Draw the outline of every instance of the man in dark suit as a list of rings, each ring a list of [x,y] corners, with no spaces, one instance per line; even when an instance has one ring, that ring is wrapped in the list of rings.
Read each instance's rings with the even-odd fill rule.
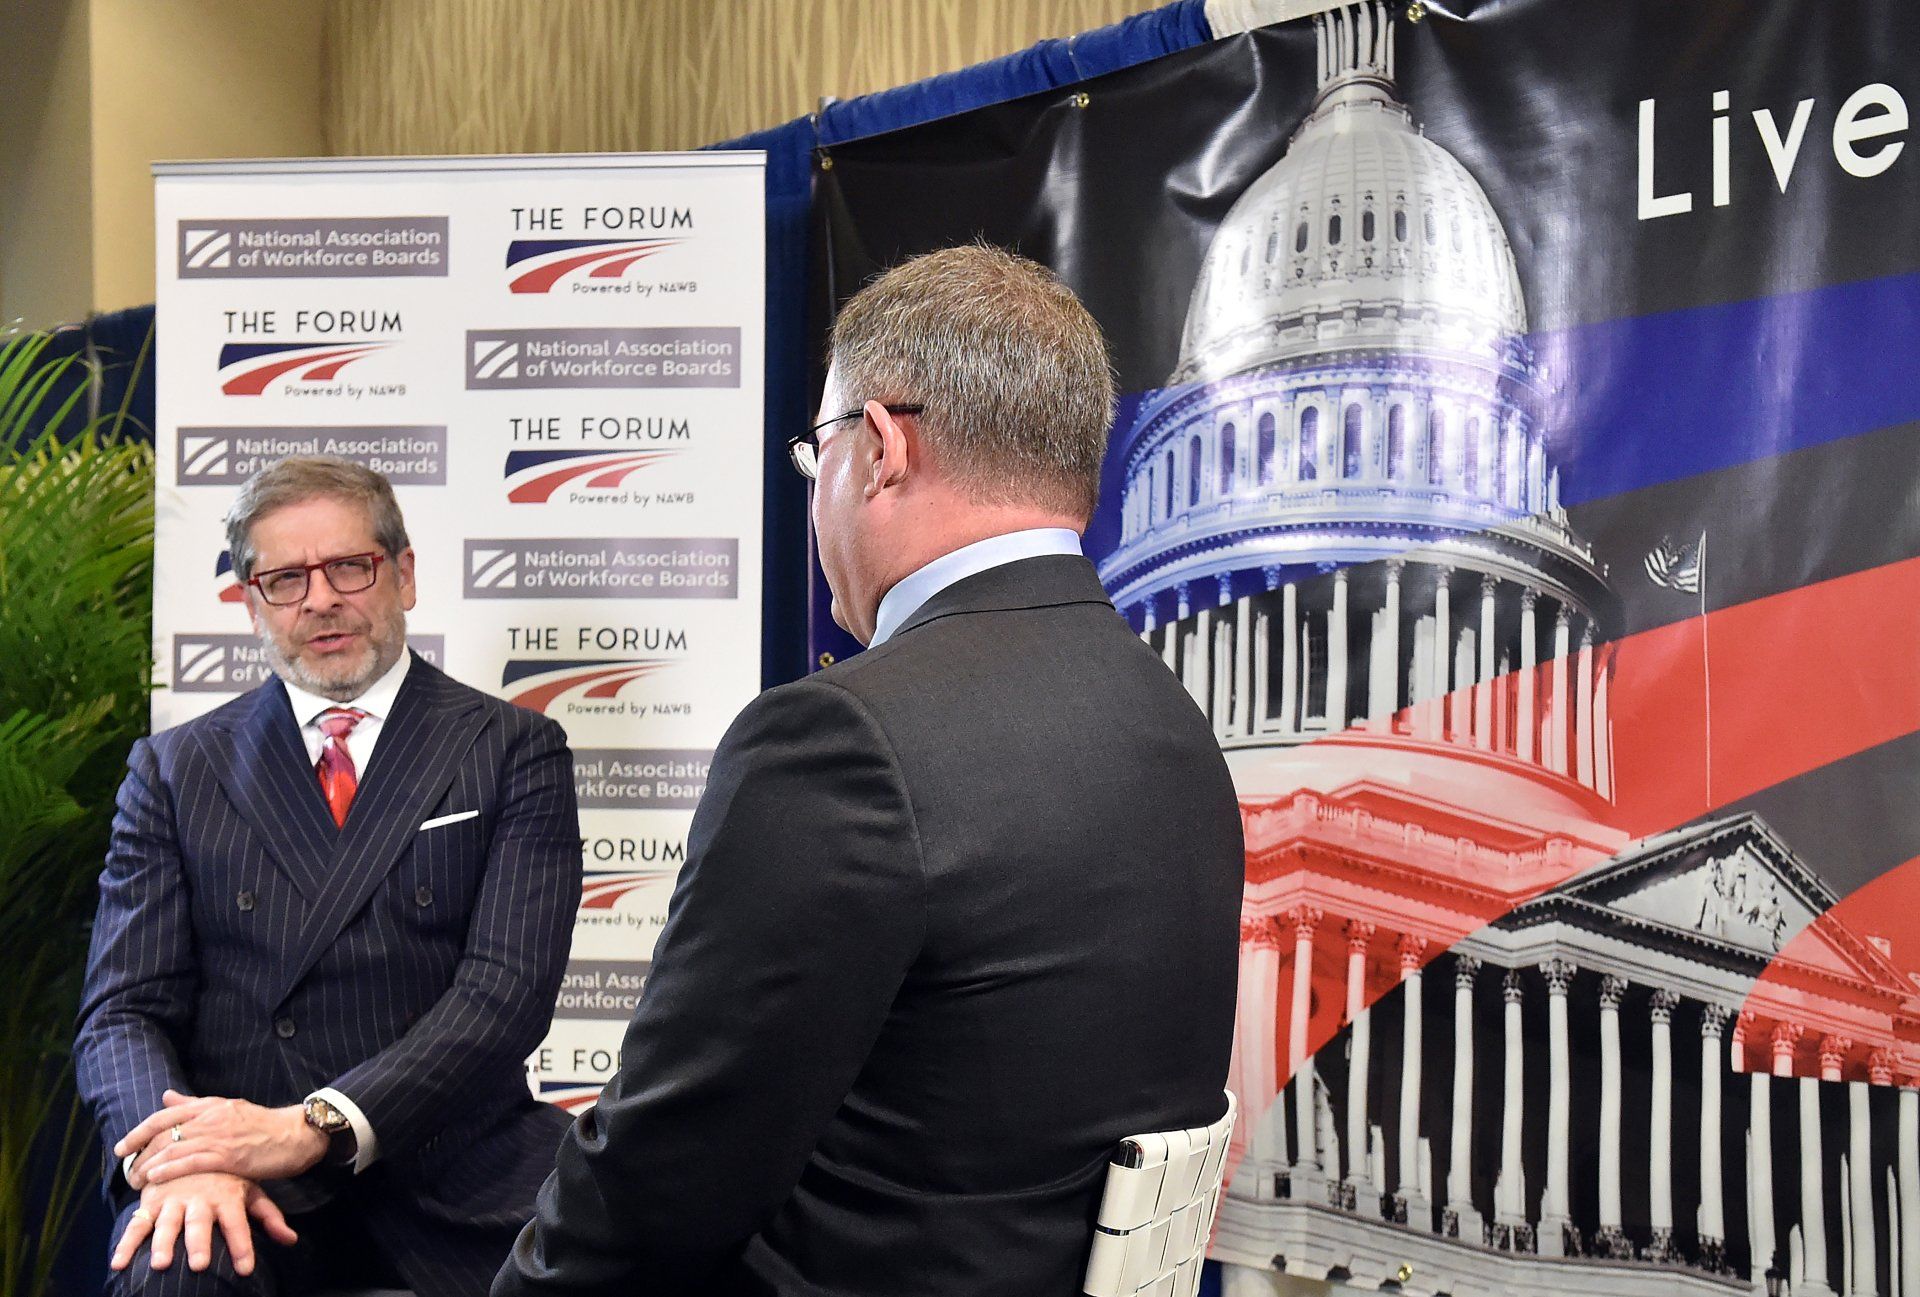
[[[482,1293],[528,1213],[567,1120],[530,1097],[522,1065],[551,1018],[580,889],[579,837],[571,757],[557,724],[458,684],[405,648],[405,612],[415,604],[414,559],[390,485],[376,473],[338,459],[289,459],[265,470],[244,488],[227,520],[232,557],[275,680],[200,718],[135,744],[119,798],[89,958],[76,1052],[79,1085],[111,1147],[107,1187],[118,1213],[113,1289],[152,1294],[301,1291],[323,1283],[401,1280],[424,1297]]]
[[[1234,790],[1210,727],[1170,673],[1116,614],[1077,542],[1094,506],[1113,393],[1103,341],[1079,301],[1040,266],[989,248],[970,246],[909,261],[862,290],[837,318],[819,425],[792,443],[796,467],[815,481],[812,519],[837,621],[870,647],[855,658],[763,695],[739,717],[718,748],[648,985],[599,1106],[579,1119],[494,1291],[497,1297],[592,1293],[1064,1297],[1079,1291],[1108,1158],[1126,1134],[1206,1124],[1222,1116],[1234,1007],[1243,843]]]

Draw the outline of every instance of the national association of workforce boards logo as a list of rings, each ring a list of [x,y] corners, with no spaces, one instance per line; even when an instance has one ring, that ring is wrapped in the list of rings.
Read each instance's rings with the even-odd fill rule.
[[[508,702],[544,714],[561,698],[598,701],[616,700],[625,687],[677,665],[674,659],[643,659],[508,660],[502,672],[502,688]]]
[[[583,886],[580,910],[611,910],[621,899],[635,891],[671,883],[677,876],[677,870],[669,869],[645,870],[590,870],[583,871]]]
[[[448,274],[447,250],[450,219],[445,216],[400,216],[248,218],[202,216],[179,222],[177,232],[177,273],[181,279],[337,278],[444,277]]]
[[[620,280],[632,266],[687,241],[681,238],[640,240],[580,239],[516,239],[507,246],[505,268],[515,276],[509,282],[510,291],[517,294],[545,294],[570,275],[601,281]]]
[[[657,450],[520,450],[507,453],[504,471],[510,503],[546,503],[565,486],[577,486],[592,491],[618,491],[632,475],[681,453],[676,449]]]
[[[391,342],[370,341],[344,342],[229,343],[222,345],[218,359],[222,393],[229,396],[261,396],[277,378],[299,383],[325,383],[336,379],[344,367],[395,345]]]
[[[538,1099],[570,1113],[577,1113],[592,1106],[597,1102],[605,1083],[597,1081],[583,1081],[574,1079],[540,1080]]]
[[[275,673],[258,636],[251,634],[219,632],[194,633],[186,632],[174,634],[169,687],[177,693],[241,693],[273,680]],[[408,634],[407,646],[435,667],[442,667],[445,660],[445,636],[441,634]]]

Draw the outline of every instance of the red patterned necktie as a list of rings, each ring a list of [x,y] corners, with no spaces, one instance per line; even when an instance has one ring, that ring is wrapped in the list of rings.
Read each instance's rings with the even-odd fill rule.
[[[316,769],[323,794],[337,826],[343,827],[357,788],[357,776],[353,761],[344,744],[356,725],[369,715],[356,709],[333,708],[321,713],[316,722],[324,737]]]

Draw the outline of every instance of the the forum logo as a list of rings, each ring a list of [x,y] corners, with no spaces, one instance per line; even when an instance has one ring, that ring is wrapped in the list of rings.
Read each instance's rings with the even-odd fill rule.
[[[220,603],[244,603],[245,588],[234,571],[230,550],[221,549],[215,564],[215,583]]]
[[[611,706],[627,687],[677,665],[677,659],[644,658],[640,659],[579,659],[560,661],[533,659],[508,659],[503,669],[501,687],[508,703],[549,715],[563,700],[576,704],[568,710],[593,714],[626,714],[625,706]]]
[[[603,911],[612,909],[624,898],[635,891],[654,888],[671,883],[677,876],[677,870],[665,869],[632,871],[624,870],[589,870],[583,872],[582,897],[579,908],[583,911]]]
[[[585,1081],[577,1079],[565,1079],[547,1080],[538,1081],[537,1097],[540,1101],[575,1115],[591,1107],[597,1102],[605,1083],[601,1081]]]
[[[504,471],[510,503],[547,503],[566,488],[568,496],[585,493],[622,494],[631,476],[680,454],[678,449],[650,450],[518,450],[507,453]]]
[[[221,346],[217,363],[223,395],[242,397],[263,395],[276,380],[284,379],[289,384],[319,385],[333,382],[345,367],[395,345],[387,341],[230,343]]]
[[[687,241],[677,238],[635,240],[595,239],[519,239],[509,243],[504,264],[513,277],[507,286],[515,294],[545,294],[568,278],[591,281],[574,285],[575,291],[630,291],[632,286],[619,283],[631,267]]]

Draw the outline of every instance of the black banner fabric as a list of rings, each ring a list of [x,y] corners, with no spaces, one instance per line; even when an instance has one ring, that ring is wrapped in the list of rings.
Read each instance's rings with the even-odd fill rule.
[[[1243,1117],[1214,1245],[1232,1292],[1267,1292],[1273,1271],[1406,1291],[1724,1292],[1781,1282],[1800,1292],[1920,1293],[1920,525],[1920,63],[1920,7],[1901,0],[1519,0],[1393,5],[1367,0],[1060,90],[822,152],[816,184],[817,319],[887,265],[932,248],[985,239],[1052,265],[1107,331],[1122,392],[1088,550],[1118,608],[1211,717],[1240,789],[1248,846],[1235,1088]],[[819,617],[814,649],[829,658],[858,648]]]

